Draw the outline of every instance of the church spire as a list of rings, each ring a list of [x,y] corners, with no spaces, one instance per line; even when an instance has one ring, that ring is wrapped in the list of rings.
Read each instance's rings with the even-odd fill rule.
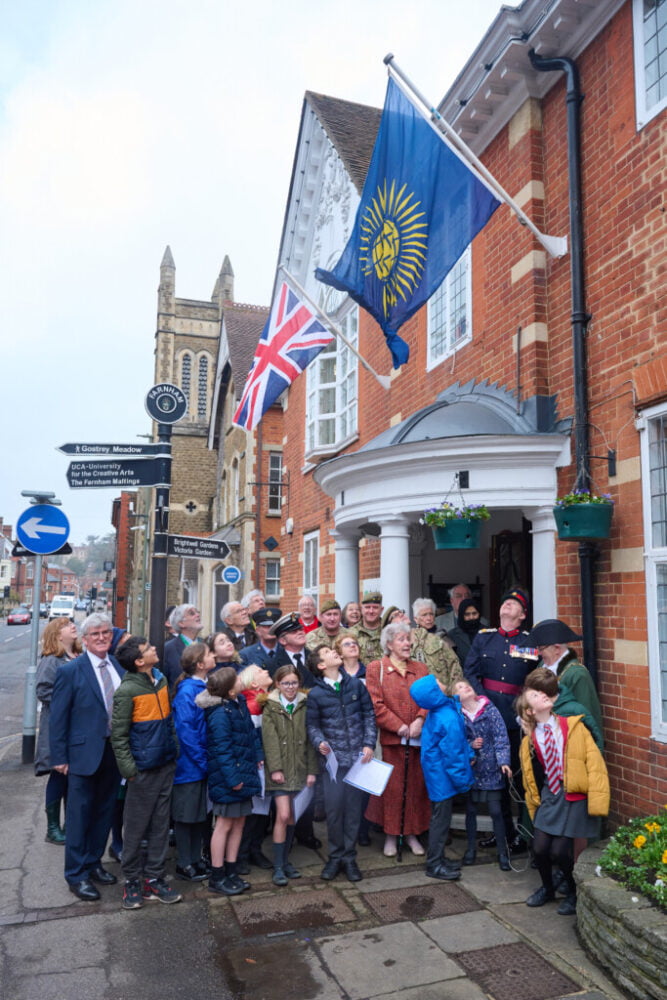
[[[234,272],[228,255],[225,255],[223,262],[212,293],[212,301],[217,301],[220,307],[224,305],[225,301],[234,301]]]

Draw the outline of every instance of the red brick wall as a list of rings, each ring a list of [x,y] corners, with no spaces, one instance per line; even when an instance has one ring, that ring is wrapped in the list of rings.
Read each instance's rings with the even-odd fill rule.
[[[594,489],[611,493],[616,500],[611,541],[600,543],[595,586],[600,692],[605,718],[614,820],[662,806],[667,799],[666,748],[650,738],[648,667],[618,660],[619,641],[646,643],[646,597],[643,571],[612,570],[612,553],[643,548],[641,485],[638,476],[639,437],[635,425],[634,388],[643,402],[667,398],[665,273],[667,269],[665,211],[667,114],[662,113],[637,134],[635,124],[631,3],[627,3],[578,61],[585,100],[582,106],[582,175],[587,307],[592,317],[587,336],[590,444],[591,462]],[[473,244],[473,340],[432,372],[426,372],[426,318],[424,309],[401,329],[412,356],[386,393],[368,373],[360,371],[359,441],[350,447],[353,451],[396,421],[433,402],[436,394],[457,380],[484,379],[516,392],[516,356],[512,343],[517,328],[540,322],[548,328],[548,342],[524,343],[521,356],[521,395],[556,394],[559,419],[573,417],[573,373],[571,316],[570,257],[547,259],[545,269],[531,271],[513,284],[510,270],[538,245],[503,205]],[[543,181],[546,200],[528,202],[524,208],[549,235],[569,233],[565,80],[561,79],[541,103],[541,118],[533,116],[533,127],[512,146],[510,127],[503,130],[484,153],[483,161],[513,195],[531,180]],[[305,377],[292,387],[285,419],[285,461],[293,476],[288,515],[294,519],[294,535],[283,541],[285,604],[297,599],[304,569],[299,559],[304,534],[319,527],[322,546],[331,547],[332,500],[321,493],[309,474],[299,475],[304,463]],[[581,591],[576,543],[557,542],[558,614],[575,628],[580,626]],[[363,311],[360,315],[360,349],[382,373],[390,370],[390,359],[377,326]],[[379,576],[379,545],[372,541],[361,549],[360,578]],[[334,555],[321,558],[321,597],[333,593]],[[567,492],[575,483],[574,465],[559,472],[559,493]],[[623,474],[610,481],[605,455],[614,448]]]

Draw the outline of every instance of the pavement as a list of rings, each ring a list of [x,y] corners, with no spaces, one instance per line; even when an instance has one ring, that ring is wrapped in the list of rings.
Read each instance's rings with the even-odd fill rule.
[[[2,808],[0,847],[0,997],[4,1000],[166,1000],[173,998],[232,1000],[444,1000],[621,1000],[625,997],[578,944],[575,917],[558,917],[554,903],[539,909],[526,908],[524,900],[540,883],[525,854],[515,859],[513,872],[501,873],[491,853],[478,850],[478,864],[464,868],[461,881],[443,884],[424,875],[423,860],[406,851],[402,863],[382,856],[382,835],[374,835],[372,846],[358,850],[364,881],[352,885],[342,874],[331,884],[318,877],[327,854],[296,846],[290,859],[304,874],[282,890],[271,885],[270,872],[252,868],[252,891],[233,899],[211,895],[204,884],[173,883],[184,895],[183,903],[168,906],[152,901],[136,912],[121,910],[121,884],[102,889],[101,902],[83,903],[70,894],[62,876],[62,848],[45,843],[44,780],[20,763],[20,738],[0,746],[0,792]],[[463,835],[455,835],[447,854],[460,858],[466,846]],[[325,842],[325,825],[316,823],[316,833]],[[109,870],[120,876],[118,864],[108,861]],[[173,875],[174,861],[170,856],[167,872]]]

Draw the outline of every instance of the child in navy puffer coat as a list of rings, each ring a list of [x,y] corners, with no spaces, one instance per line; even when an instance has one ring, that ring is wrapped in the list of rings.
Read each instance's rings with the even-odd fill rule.
[[[467,681],[457,681],[452,687],[452,691],[460,700],[466,727],[467,738],[476,755],[474,769],[475,783],[467,798],[466,829],[468,844],[463,860],[464,865],[474,864],[476,857],[477,810],[479,803],[486,803],[491,818],[498,851],[498,862],[501,870],[510,871],[510,865],[506,845],[506,834],[501,805],[501,793],[504,786],[505,777],[511,777],[509,739],[504,721],[498,709],[484,696],[479,696]]]
[[[426,875],[443,880],[455,880],[461,877],[458,865],[444,857],[444,849],[451,821],[453,800],[455,796],[470,789],[474,779],[471,761],[475,758],[466,738],[465,724],[458,699],[448,696],[446,686],[431,674],[417,680],[410,687],[411,698],[421,707],[428,710],[421,734],[421,764],[432,809],[429,831]]]
[[[209,891],[229,895],[236,895],[251,887],[237,874],[237,857],[245,819],[252,811],[252,797],[260,794],[261,787],[258,769],[263,761],[263,751],[244,698],[239,696],[240,690],[239,678],[232,667],[224,667],[208,675],[206,690],[196,697],[196,704],[204,710],[206,720],[208,760],[208,790],[216,820],[211,840],[212,875],[209,880]]]

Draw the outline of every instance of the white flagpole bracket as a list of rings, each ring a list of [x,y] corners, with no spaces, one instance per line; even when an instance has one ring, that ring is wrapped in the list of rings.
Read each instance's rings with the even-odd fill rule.
[[[440,113],[417,88],[410,79],[395,62],[393,54],[389,53],[383,60],[399,86],[401,80],[422,105],[422,113],[426,115],[423,109],[428,109],[428,114],[438,131],[449,139],[470,166],[474,168],[496,195],[511,208],[520,223],[528,228],[548,253],[553,257],[559,258],[568,253],[568,244],[567,237],[556,237],[543,234],[530,219],[450,125],[444,119]]]

